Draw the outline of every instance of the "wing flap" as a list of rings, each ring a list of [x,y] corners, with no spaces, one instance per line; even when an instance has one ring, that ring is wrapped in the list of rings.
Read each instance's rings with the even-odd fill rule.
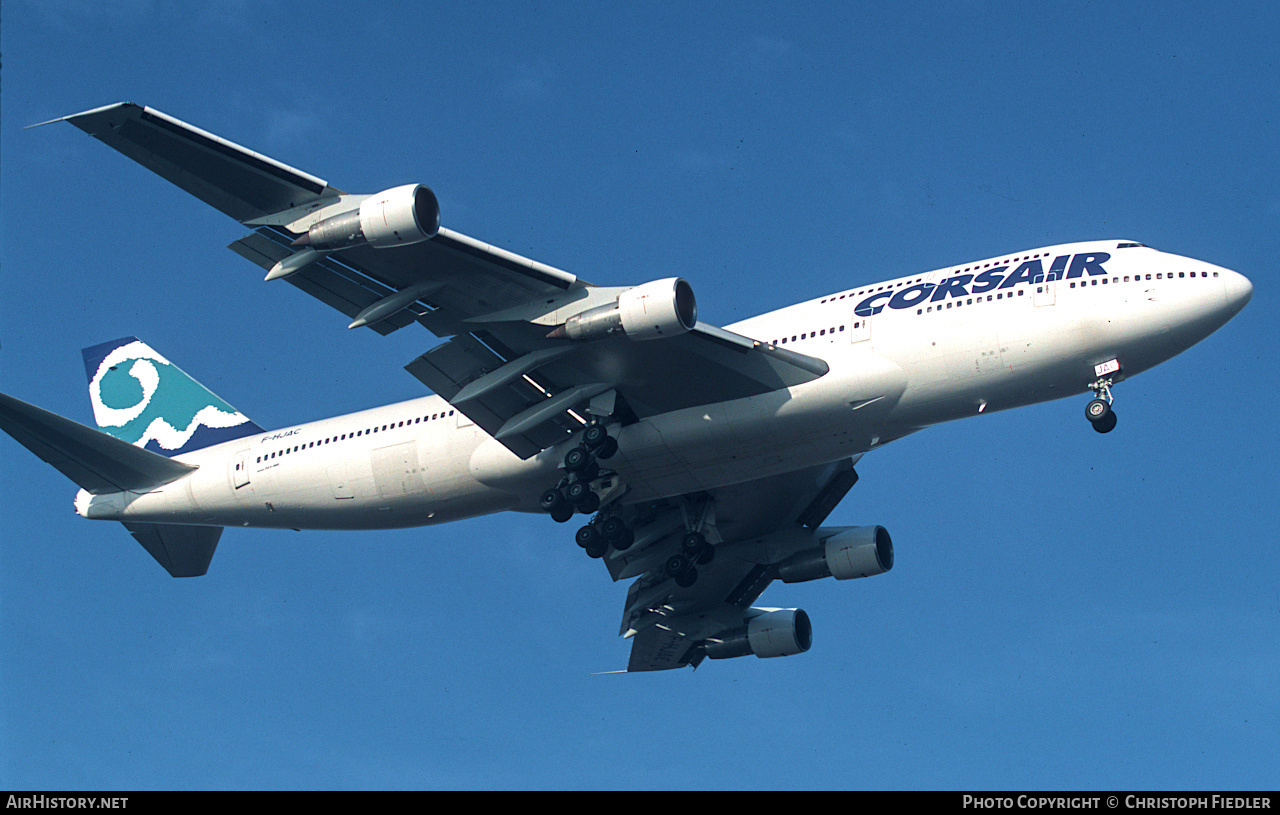
[[[550,395],[546,385],[534,377],[541,361],[554,358],[558,351],[538,352],[509,361],[474,334],[461,334],[423,354],[405,367],[408,371],[492,436],[497,437],[507,428],[500,441],[519,457],[526,458],[566,439],[571,431],[582,426],[565,412],[572,404],[546,414],[539,423],[513,430],[511,421],[547,405]]]

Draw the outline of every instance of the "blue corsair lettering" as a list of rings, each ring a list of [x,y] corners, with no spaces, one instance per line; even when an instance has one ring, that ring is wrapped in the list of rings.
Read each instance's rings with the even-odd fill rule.
[[[1072,260],[1070,268],[1067,273],[1068,279],[1081,277],[1084,271],[1093,276],[1107,274],[1100,264],[1110,259],[1110,254],[1102,252],[1084,255],[1075,255]]]
[[[1033,260],[1024,262],[1005,278],[1004,282],[1000,284],[999,289],[1006,289],[1012,288],[1019,284],[1031,283],[1036,274],[1043,275],[1043,268],[1039,260]]]
[[[930,283],[920,283],[901,290],[893,297],[889,304],[889,308],[900,309],[911,307],[928,299],[937,285]]]
[[[1036,274],[1031,281],[1034,283],[1040,283],[1050,281],[1054,281],[1063,279],[1068,261],[1070,256],[1059,256],[1054,259],[1047,275]]]
[[[975,284],[972,289],[972,294],[977,294],[986,292],[995,289],[1004,278],[1004,273],[1008,268],[1008,266],[999,266],[995,268],[981,273],[975,279]]]
[[[937,287],[930,301],[937,302],[946,298],[949,294],[954,297],[962,297],[968,294],[966,287],[973,279],[974,275],[963,274],[943,280]]]
[[[956,298],[983,293],[997,289],[1011,289],[1021,285],[1079,277],[1087,274],[1093,276],[1108,274],[1102,265],[1110,259],[1110,254],[1103,252],[1085,254],[1056,256],[1046,274],[1041,259],[1027,260],[1006,276],[1009,265],[999,266],[983,271],[977,275],[963,274],[954,275],[937,283],[918,283],[895,292],[881,291],[870,295],[856,305],[854,313],[859,316],[870,316],[880,313],[886,306],[896,310],[914,307],[927,301],[939,302],[950,296]]]
[[[878,313],[883,310],[884,304],[877,301],[888,299],[894,297],[893,292],[887,291],[876,293],[862,301],[855,309],[855,314],[859,316],[870,316]]]

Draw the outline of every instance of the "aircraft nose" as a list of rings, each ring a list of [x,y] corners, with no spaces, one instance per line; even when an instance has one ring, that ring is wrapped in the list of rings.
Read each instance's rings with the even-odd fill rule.
[[[1244,308],[1252,296],[1253,286],[1250,280],[1240,273],[1223,269],[1224,280],[1223,284],[1226,301],[1232,316]]]

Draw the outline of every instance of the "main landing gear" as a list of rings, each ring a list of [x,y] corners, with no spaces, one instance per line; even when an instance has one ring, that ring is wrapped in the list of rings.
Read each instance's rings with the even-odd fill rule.
[[[592,514],[601,508],[601,498],[590,484],[601,474],[599,461],[609,459],[617,452],[618,444],[615,438],[609,436],[604,423],[593,421],[584,429],[580,445],[572,449],[566,454],[562,465],[566,475],[557,486],[544,492],[540,498],[540,506],[557,522],[567,522],[575,513]],[[619,517],[598,517],[579,529],[575,536],[576,541],[591,557],[599,558],[611,547],[623,551],[634,543],[634,534]]]
[[[668,574],[681,588],[688,588],[697,581],[697,572],[695,565],[707,565],[715,558],[715,547],[708,542],[703,534],[692,530],[684,535],[681,542],[681,552],[668,558],[665,565]]]
[[[608,517],[598,518],[580,528],[574,538],[591,558],[600,558],[612,547],[623,552],[635,542],[634,533],[620,517]]]
[[[580,444],[567,452],[562,463],[565,475],[556,486],[544,492],[540,498],[540,506],[557,522],[567,522],[577,513],[598,515],[577,530],[575,540],[591,558],[602,558],[609,550],[626,551],[636,543],[637,535],[616,509],[615,499],[623,492],[615,474],[601,470],[600,461],[610,459],[618,450],[618,441],[609,435],[603,422],[594,419],[583,430]],[[696,566],[710,564],[716,553],[715,548],[698,529],[702,528],[709,507],[703,506],[699,517],[686,516],[679,551],[666,559],[659,571],[665,570],[665,576],[685,588],[693,586],[699,576]],[[650,530],[654,517],[632,514],[632,520],[640,531]]]
[[[1112,398],[1110,390],[1113,383],[1111,377],[1107,377],[1094,382],[1091,387],[1095,394],[1095,398],[1088,403],[1085,411],[1086,417],[1093,426],[1094,430],[1100,433],[1107,433],[1114,429],[1117,423],[1117,418],[1112,406]]]

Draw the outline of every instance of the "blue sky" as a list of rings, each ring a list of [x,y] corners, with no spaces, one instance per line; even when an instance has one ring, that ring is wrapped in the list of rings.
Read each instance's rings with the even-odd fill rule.
[[[813,650],[791,659],[708,662],[698,670],[631,676],[593,676],[625,665],[628,643],[615,637],[626,591],[572,543],[572,529],[535,516],[501,516],[391,534],[227,530],[206,578],[171,580],[120,527],[74,517],[72,484],[5,437],[0,444],[0,786],[24,788],[1272,788],[1280,765],[1280,584],[1277,580],[1276,292],[1280,15],[1274,3],[657,4],[302,3],[3,0],[0,124],[0,390],[91,423],[79,348],[138,335],[266,428],[420,396],[421,386],[401,368],[435,340],[423,332],[347,331],[344,318],[223,249],[244,229],[66,124],[24,131],[23,126],[124,99],[152,106],[359,193],[421,180],[438,193],[446,226],[608,285],[681,275],[693,283],[703,320],[719,324],[864,283],[1056,242],[1124,237],[1242,271],[1256,284],[1252,303],[1231,323],[1191,351],[1116,388],[1118,430],[1101,437],[1083,419],[1085,396],[933,428],[863,458],[860,481],[829,523],[887,525],[898,550],[893,572],[870,580],[772,586],[762,604],[805,607],[816,626]]]

